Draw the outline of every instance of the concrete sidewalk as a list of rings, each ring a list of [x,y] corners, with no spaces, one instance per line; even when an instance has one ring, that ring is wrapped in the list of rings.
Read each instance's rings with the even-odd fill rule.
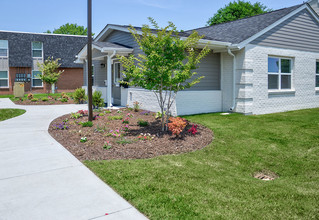
[[[20,105],[16,105],[8,99],[0,99],[0,108],[12,108],[27,109],[26,113],[15,118],[0,122],[0,220],[6,219],[10,220],[17,219],[30,219],[34,220],[39,219],[64,219],[68,220],[75,219],[147,219],[130,204],[122,198],[94,174],[48,134],[47,130],[50,123],[55,118],[65,114],[87,108],[83,105],[25,106]]]

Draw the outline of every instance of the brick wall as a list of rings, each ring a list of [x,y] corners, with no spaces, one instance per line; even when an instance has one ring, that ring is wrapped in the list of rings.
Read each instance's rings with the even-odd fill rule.
[[[62,68],[64,71],[61,75],[56,86],[57,86],[58,91],[61,91],[74,90],[83,86],[83,69],[81,68]]]

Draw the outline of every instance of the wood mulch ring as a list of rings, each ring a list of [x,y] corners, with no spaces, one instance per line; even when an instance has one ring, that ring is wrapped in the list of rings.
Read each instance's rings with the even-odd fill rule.
[[[84,116],[77,119],[71,118],[71,114],[62,116],[52,121],[49,127],[49,134],[54,138],[80,160],[98,160],[121,159],[134,159],[151,158],[162,155],[175,154],[190,152],[201,149],[210,144],[213,139],[213,134],[211,130],[201,125],[198,125],[198,132],[194,135],[188,132],[193,124],[189,123],[179,137],[176,137],[169,132],[161,132],[160,120],[155,118],[155,113],[141,110],[135,113],[132,109],[126,108],[119,110],[113,110],[109,113],[99,112],[94,112],[94,116],[98,116],[93,122],[93,127],[82,127],[81,122],[88,122],[88,117]],[[142,127],[137,124],[139,120],[147,121],[149,126]],[[123,124],[121,117],[124,119],[128,118],[129,124]],[[64,127],[68,129],[62,130],[56,129],[56,127]],[[80,142],[81,138],[86,140],[85,144]],[[128,126],[128,131],[124,131],[125,126]],[[132,117],[126,116],[131,115]]]

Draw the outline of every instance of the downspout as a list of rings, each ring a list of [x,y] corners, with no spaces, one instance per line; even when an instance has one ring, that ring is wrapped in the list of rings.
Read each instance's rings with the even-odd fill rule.
[[[112,103],[112,68],[111,70],[112,66],[111,63],[112,59],[115,55],[116,54],[116,50],[114,50],[112,55],[107,55],[107,86],[107,107],[111,107],[113,106]]]
[[[232,95],[232,108],[231,106],[230,111],[234,111],[236,103],[235,104],[236,100],[236,96],[235,98],[236,94],[235,89],[236,73],[236,57],[231,51],[229,47],[227,49],[229,56],[230,54],[233,58],[233,77],[232,88],[233,86],[232,90],[233,94]]]

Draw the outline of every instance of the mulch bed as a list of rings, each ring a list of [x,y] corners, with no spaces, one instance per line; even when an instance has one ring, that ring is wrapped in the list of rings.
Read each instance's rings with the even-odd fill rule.
[[[71,118],[71,114],[62,116],[52,121],[49,127],[49,134],[54,138],[80,160],[97,160],[120,159],[135,159],[150,158],[162,155],[173,154],[177,154],[199,150],[211,143],[213,139],[213,135],[211,130],[199,124],[195,136],[187,131],[193,124],[189,123],[179,137],[176,137],[169,132],[161,132],[160,120],[155,118],[155,113],[144,111],[135,112],[131,109],[127,108],[119,110],[112,110],[111,112],[103,113],[93,121],[93,127],[82,127],[81,122],[88,122],[88,117],[84,116],[77,119]],[[121,119],[117,120],[111,120],[109,116],[122,116],[126,120],[128,113],[134,116],[129,118],[128,131],[124,131],[124,126],[128,124],[123,124]],[[150,124],[144,128],[137,124],[140,119],[146,121]],[[85,143],[81,143],[80,140],[86,136],[87,140]],[[61,130],[55,127],[68,127],[67,129]],[[114,133],[121,134],[121,137],[115,137]],[[99,115],[100,113],[94,111],[94,115]]]
[[[18,100],[13,100],[14,103],[18,105],[54,105],[71,104],[75,104],[74,100],[70,99],[66,102],[61,102],[60,100],[50,99],[47,101],[43,101],[40,99],[36,102],[31,102],[33,101],[26,99],[28,100],[22,100],[24,101]]]

